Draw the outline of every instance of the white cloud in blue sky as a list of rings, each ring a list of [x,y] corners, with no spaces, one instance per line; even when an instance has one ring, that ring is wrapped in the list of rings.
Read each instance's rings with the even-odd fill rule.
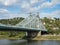
[[[19,17],[27,17],[29,12],[35,13],[38,12],[40,13],[40,17],[50,17],[48,16],[53,17],[59,17],[60,19],[60,0],[0,0],[0,19],[4,18],[8,18]]]

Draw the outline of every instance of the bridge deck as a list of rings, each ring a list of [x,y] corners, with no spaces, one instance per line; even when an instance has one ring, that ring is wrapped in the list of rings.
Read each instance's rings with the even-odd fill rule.
[[[45,30],[33,29],[26,28],[22,28],[15,26],[4,26],[6,25],[2,26],[0,24],[0,31],[47,31]]]

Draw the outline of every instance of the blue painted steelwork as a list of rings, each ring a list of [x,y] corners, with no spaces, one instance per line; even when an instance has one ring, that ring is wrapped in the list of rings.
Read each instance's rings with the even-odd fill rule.
[[[43,24],[42,23],[39,17],[39,15],[31,15],[29,16],[21,22],[15,25],[8,25],[0,24],[0,29],[3,30],[13,30],[26,31],[47,31]]]

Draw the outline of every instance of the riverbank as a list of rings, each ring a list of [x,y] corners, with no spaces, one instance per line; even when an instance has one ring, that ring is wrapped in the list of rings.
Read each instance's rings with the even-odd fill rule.
[[[42,36],[38,36],[32,39],[33,40],[60,40],[60,35],[40,35]],[[18,40],[22,39],[22,38],[18,36],[14,37],[9,37],[4,35],[0,35],[0,39],[20,39]]]
[[[21,39],[23,38],[18,36],[12,37],[7,36],[9,35],[0,35],[0,39]]]
[[[33,39],[31,40],[60,40],[60,35],[43,35],[36,37]]]

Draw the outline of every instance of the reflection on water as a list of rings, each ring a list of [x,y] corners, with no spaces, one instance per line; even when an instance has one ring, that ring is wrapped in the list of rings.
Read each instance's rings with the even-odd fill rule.
[[[42,41],[33,41],[21,40],[12,40],[2,39],[4,40],[0,39],[0,45],[60,45],[60,41],[52,41],[54,40],[46,41],[48,40],[44,41],[46,40]]]

